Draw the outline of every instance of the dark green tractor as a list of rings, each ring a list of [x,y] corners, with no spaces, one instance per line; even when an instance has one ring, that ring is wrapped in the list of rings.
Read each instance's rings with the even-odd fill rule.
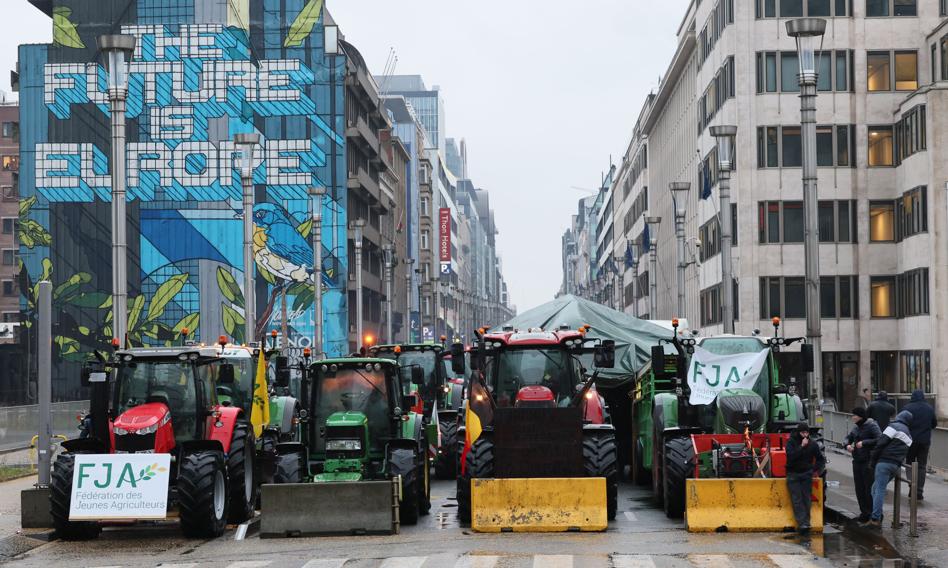
[[[301,392],[308,402],[302,417],[302,449],[280,464],[289,483],[266,485],[263,494],[261,535],[268,536],[319,534],[397,533],[398,524],[414,524],[430,510],[429,439],[422,416],[410,410],[415,404],[415,395],[402,395],[400,366],[393,360],[374,358],[343,358],[320,361],[311,365]],[[410,367],[411,383],[423,382],[423,371],[417,367]]]

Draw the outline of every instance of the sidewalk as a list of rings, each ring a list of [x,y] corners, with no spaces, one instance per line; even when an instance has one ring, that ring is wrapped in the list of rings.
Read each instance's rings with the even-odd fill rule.
[[[948,517],[945,513],[948,508],[948,484],[944,478],[936,474],[929,474],[925,486],[925,500],[918,503],[918,520],[919,538],[909,537],[909,512],[908,483],[902,483],[901,515],[902,527],[896,530],[891,527],[894,482],[890,483],[887,493],[882,535],[903,557],[917,558],[926,565],[937,566],[948,566],[948,549],[945,545],[945,536],[948,532]],[[840,520],[849,519],[849,527],[855,527],[855,519],[860,514],[854,491],[851,458],[841,450],[827,448],[827,482],[839,481],[839,487],[827,487],[826,504],[829,514],[837,516]],[[870,534],[874,532],[867,529],[855,529]]]
[[[0,483],[0,564],[11,557],[21,554],[46,543],[52,535],[52,531],[45,529],[33,529],[23,530],[20,526],[20,494],[22,490],[32,488],[38,479],[35,475]]]

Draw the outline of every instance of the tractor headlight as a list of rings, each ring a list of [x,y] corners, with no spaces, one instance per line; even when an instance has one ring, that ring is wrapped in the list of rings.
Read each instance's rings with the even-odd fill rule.
[[[326,441],[326,450],[331,451],[360,451],[362,448],[362,441],[358,439],[330,439]]]
[[[122,428],[118,427],[113,427],[113,433],[116,435],[124,435],[128,434],[128,431]]]

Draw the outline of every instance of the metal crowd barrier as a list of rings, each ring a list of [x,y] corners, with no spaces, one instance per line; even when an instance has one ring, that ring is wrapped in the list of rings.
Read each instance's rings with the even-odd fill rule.
[[[823,432],[825,440],[836,444],[843,445],[846,436],[852,427],[851,414],[824,410],[824,428]],[[948,428],[936,428],[932,434],[932,443],[929,451],[928,466],[943,471],[948,471]]]
[[[38,434],[39,405],[25,405],[23,406],[0,407],[0,452],[26,449],[30,447],[32,438]],[[77,415],[88,413],[89,401],[71,401],[51,404],[51,423],[53,435],[63,435],[69,438],[76,437],[78,433],[78,426]]]

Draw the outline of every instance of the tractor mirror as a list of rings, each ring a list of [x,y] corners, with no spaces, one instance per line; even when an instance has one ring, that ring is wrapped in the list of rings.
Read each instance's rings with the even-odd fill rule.
[[[288,387],[290,382],[290,370],[287,356],[280,356],[275,357],[275,367],[276,371],[275,376],[275,386],[280,387]]]
[[[412,366],[411,369],[411,383],[415,385],[424,385],[424,372],[422,368],[418,366]]]
[[[471,353],[470,360],[470,367],[472,371],[479,371],[482,367],[482,363],[480,349],[475,346]]]
[[[651,347],[651,364],[653,373],[657,375],[664,373],[664,364],[665,366],[664,357],[664,348],[660,345],[655,345]]]
[[[803,343],[801,346],[801,363],[802,371],[808,373],[814,371],[814,356],[813,345],[808,343]]]
[[[217,383],[220,384],[233,384],[235,381],[235,369],[233,365],[234,364],[226,363],[221,364],[219,369]]]
[[[464,374],[466,370],[465,361],[465,354],[464,345],[461,343],[456,343],[451,345],[451,365],[453,373],[460,376]]]
[[[614,368],[615,364],[615,342],[612,340],[603,340],[600,345],[596,347],[594,355],[594,362],[597,368]]]

